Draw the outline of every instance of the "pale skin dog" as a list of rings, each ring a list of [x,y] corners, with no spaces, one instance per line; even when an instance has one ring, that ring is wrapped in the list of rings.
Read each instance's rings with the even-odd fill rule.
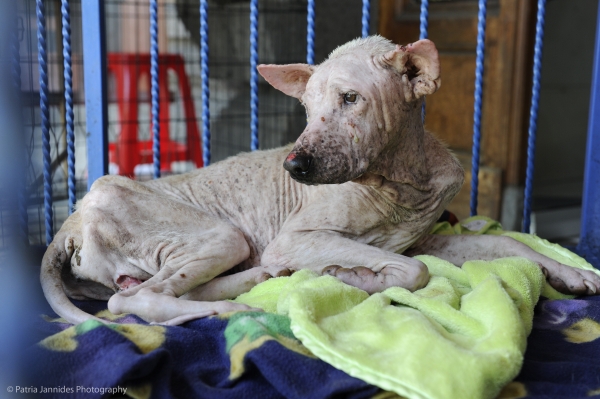
[[[440,72],[437,49],[426,39],[405,47],[395,45],[379,36],[356,40],[336,49],[322,65],[261,65],[258,72],[277,89],[300,100],[307,110],[307,127],[293,146],[243,154],[190,173],[141,183],[117,176],[107,176],[97,181],[59,231],[44,256],[40,278],[46,298],[57,313],[74,324],[94,317],[76,308],[67,298],[107,300],[111,313],[133,313],[150,322],[174,324],[222,312],[250,309],[246,306],[225,301],[239,295],[265,279],[305,268],[333,276],[373,294],[395,285],[415,291],[428,283],[427,266],[410,255],[432,254],[460,266],[468,259],[489,260],[507,256],[524,256],[538,263],[552,286],[565,293],[594,294],[600,290],[600,278],[592,272],[571,268],[556,262],[505,236],[437,236],[427,234],[463,183],[463,169],[443,144],[422,128],[421,107],[423,96],[432,94],[440,87]]]

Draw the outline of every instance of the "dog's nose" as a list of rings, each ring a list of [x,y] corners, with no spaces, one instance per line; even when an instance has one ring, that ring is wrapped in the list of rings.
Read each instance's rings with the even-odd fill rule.
[[[313,157],[309,155],[302,155],[290,154],[286,159],[284,163],[284,168],[294,176],[299,177],[306,177],[310,174]]]

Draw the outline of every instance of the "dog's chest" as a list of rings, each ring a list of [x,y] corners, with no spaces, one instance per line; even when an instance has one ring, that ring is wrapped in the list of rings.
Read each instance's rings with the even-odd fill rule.
[[[391,252],[402,253],[427,232],[429,231],[436,218],[432,214],[423,215],[419,218],[399,223],[395,223],[391,222],[382,224],[356,237],[356,240]]]
[[[356,183],[349,182],[339,185],[327,185],[307,188],[308,194],[290,214],[284,225],[284,230],[307,231],[328,231],[337,233],[347,238],[363,243],[396,252],[405,250],[422,235],[435,221],[437,217],[437,210],[434,204],[423,207],[423,201],[420,201],[421,208],[417,208],[412,204],[407,203],[400,205],[391,201],[389,197],[379,190]]]

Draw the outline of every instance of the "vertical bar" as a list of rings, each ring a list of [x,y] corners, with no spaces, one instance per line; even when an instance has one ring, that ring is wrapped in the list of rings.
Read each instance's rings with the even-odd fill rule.
[[[362,37],[365,38],[369,36],[370,32],[370,0],[363,0],[362,5]]]
[[[76,201],[75,161],[74,128],[73,98],[72,81],[71,36],[69,0],[61,0],[62,27],[63,45],[63,58],[65,101],[65,117],[66,125],[67,147],[68,181],[68,210],[69,216],[73,212]]]
[[[315,0],[308,0],[307,7],[307,63],[312,65],[314,62],[314,41],[315,33],[314,29],[315,19]]]
[[[483,79],[484,69],[485,35],[487,7],[487,0],[479,0],[478,25],[478,29],[476,55],[476,72],[474,98],[474,112],[473,135],[472,158],[471,172],[472,176],[471,184],[470,213],[471,216],[477,215],[478,197],[478,177],[480,162],[481,119],[482,112]]]
[[[258,116],[259,107],[258,90],[258,75],[257,71],[258,57],[258,0],[251,0],[250,5],[250,79],[251,97],[250,101],[251,109],[251,150],[254,151],[259,148],[259,144],[258,127],[259,123]]]
[[[428,39],[428,16],[429,0],[421,0],[420,17],[420,33],[419,40]],[[422,122],[425,123],[426,109],[426,102],[425,97],[423,97],[422,112]]]
[[[13,1],[11,7],[7,7],[14,13],[15,23],[10,29],[11,61],[11,72],[15,93],[15,98],[19,98],[19,107],[20,109],[21,87],[20,46],[20,39],[19,35],[21,28],[19,25],[20,18],[17,13],[18,9],[18,5],[17,1]],[[29,235],[28,226],[28,199],[26,175],[22,173],[23,177],[17,184],[18,196],[19,220],[19,232],[21,240],[27,244]],[[22,160],[19,171],[26,165],[28,156],[23,140],[18,141],[23,146],[22,155]],[[23,133],[21,129],[19,132]]]
[[[202,90],[202,125],[203,159],[204,167],[209,166],[211,157],[210,148],[210,141],[211,137],[210,130],[210,120],[209,99],[210,95],[209,86],[209,67],[208,62],[209,58],[208,29],[208,0],[200,0],[200,30],[201,66]]]
[[[577,248],[578,252],[597,268],[600,268],[600,8],[599,6],[597,20],[595,50],[589,115],[584,182],[580,241]]]
[[[155,179],[160,177],[161,168],[160,151],[160,123],[159,119],[160,109],[159,96],[160,92],[159,85],[159,72],[158,57],[159,53],[158,40],[158,9],[157,0],[150,0],[150,31],[151,75],[151,103],[153,146],[153,175]]]
[[[427,0],[421,0],[420,17],[420,34],[419,38],[420,40],[429,38],[428,37],[428,15],[429,1]]]
[[[21,1],[7,0],[0,2],[0,88],[0,245],[0,273],[2,277],[0,283],[0,324],[15,322],[24,311],[33,311],[30,291],[24,289],[26,280],[31,278],[28,272],[28,264],[24,262],[27,249],[23,244],[28,245],[28,241],[23,241],[22,231],[18,217],[19,207],[22,203],[20,198],[26,182],[25,167],[27,163],[24,126],[22,122],[21,87],[20,42],[23,38],[23,16],[26,15],[29,24],[29,7],[36,2],[25,3]],[[25,376],[17,371],[21,371],[26,363],[20,362],[23,345],[33,337],[22,330],[14,334],[4,330],[0,335],[2,357],[0,361],[0,380],[8,382],[11,377],[15,382]],[[18,15],[19,6],[23,8],[24,14]],[[34,55],[35,51],[28,52],[27,56]]]
[[[88,191],[96,179],[108,174],[108,150],[107,130],[108,124],[106,85],[106,49],[104,7],[103,0],[86,0],[82,10],[84,73],[87,137],[88,171]]]
[[[38,44],[39,79],[40,89],[40,104],[41,118],[42,140],[43,164],[44,196],[45,222],[45,227],[46,245],[50,244],[53,238],[52,180],[51,171],[50,137],[49,130],[50,126],[49,113],[49,99],[47,53],[45,14],[45,9],[43,0],[36,0],[36,9],[38,30],[37,34]]]
[[[536,135],[537,129],[537,116],[539,104],[539,97],[541,76],[542,56],[545,16],[545,10],[546,0],[538,0],[538,6],[534,55],[533,78],[533,83],[528,136],[527,159],[525,188],[524,199],[523,222],[522,231],[529,234],[531,219],[531,209],[533,185],[533,178],[535,158]]]

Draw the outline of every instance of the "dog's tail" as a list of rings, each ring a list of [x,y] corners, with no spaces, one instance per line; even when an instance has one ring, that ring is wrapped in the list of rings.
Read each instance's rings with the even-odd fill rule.
[[[69,265],[74,251],[73,245],[65,245],[69,239],[68,234],[59,231],[46,251],[42,261],[40,277],[41,284],[45,297],[54,311],[59,315],[71,323],[76,324],[92,319],[105,323],[105,321],[87,313],[81,310],[74,305],[67,296],[63,283],[63,272],[69,270],[65,270],[65,265]]]

